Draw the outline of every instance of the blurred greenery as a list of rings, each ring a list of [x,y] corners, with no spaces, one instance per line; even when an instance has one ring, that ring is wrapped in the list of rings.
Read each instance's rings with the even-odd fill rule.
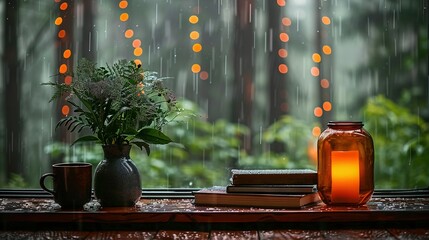
[[[184,119],[169,126],[165,129],[177,143],[166,145],[155,146],[150,156],[136,148],[132,150],[131,156],[140,171],[142,180],[142,187],[147,188],[203,187],[228,184],[231,167],[262,169],[273,168],[307,168],[316,169],[316,138],[311,135],[310,125],[298,120],[286,114],[264,131],[260,140],[264,146],[276,141],[284,145],[285,150],[282,154],[265,151],[255,154],[250,154],[241,149],[241,138],[250,132],[247,128],[221,119],[211,124],[201,117],[195,117]],[[428,125],[422,118],[413,114],[407,109],[382,96],[377,96],[368,100],[362,110],[365,127],[371,134],[374,140],[375,148],[375,176],[376,188],[414,188],[428,186],[428,180],[426,176],[428,171],[428,164],[424,157],[429,156],[429,138]],[[45,147],[45,151],[55,158],[60,156],[65,162],[82,161],[92,163],[95,169],[98,163],[104,157],[100,145],[79,145],[72,147],[58,142]],[[5,187],[26,187],[30,186],[17,174]],[[187,108],[202,113],[195,104],[186,101]]]
[[[273,168],[277,169],[286,168],[303,168],[316,169],[316,145],[317,139],[312,136],[309,126],[311,125],[297,119],[290,115],[284,115],[282,118],[270,126],[262,133],[262,137],[260,140],[262,145],[269,145],[273,143],[280,143],[285,149],[282,153],[272,152],[268,150],[263,151],[259,154],[250,154],[243,152],[239,164],[240,168],[251,169],[260,169]]]
[[[149,174],[154,174],[159,173],[159,175],[147,176],[142,175],[143,182],[143,186],[152,187],[201,187],[215,185],[222,185],[226,184],[229,167],[232,167],[240,154],[240,137],[248,133],[248,129],[240,125],[233,124],[221,119],[211,123],[200,117],[183,119],[166,127],[166,132],[180,145],[172,144],[154,147],[150,156],[140,161],[155,165],[155,172]],[[185,102],[185,109],[201,113],[198,115],[203,116],[201,110],[193,103],[189,102]]]
[[[1,187],[1,188],[10,189],[24,188],[28,188],[29,186],[29,185],[21,175],[17,174],[12,174],[12,176],[8,183],[6,185],[2,186]]]
[[[419,116],[414,114],[407,108],[401,107],[385,97],[380,95],[369,100],[363,109],[363,113],[365,120],[365,127],[371,134],[373,138],[375,147],[375,177],[376,187],[381,188],[408,188],[427,187],[429,183],[427,176],[429,169],[429,164],[426,157],[429,156],[429,139],[428,124]]]

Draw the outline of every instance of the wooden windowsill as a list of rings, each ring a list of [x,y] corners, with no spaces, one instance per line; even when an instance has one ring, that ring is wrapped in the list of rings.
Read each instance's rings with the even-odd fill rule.
[[[185,195],[180,195],[176,198],[166,197],[162,198],[142,197],[135,207],[123,208],[98,208],[96,204],[89,204],[94,208],[88,208],[84,210],[62,210],[56,205],[51,197],[29,197],[24,195],[23,197],[6,197],[0,198],[0,220],[3,225],[41,223],[46,222],[60,224],[76,223],[83,224],[156,224],[163,223],[174,224],[191,223],[195,224],[232,223],[311,223],[374,222],[429,222],[429,197],[408,197],[404,196],[392,197],[380,197],[374,196],[367,205],[359,207],[336,207],[327,206],[322,203],[314,206],[310,206],[300,209],[278,209],[196,206],[193,203],[192,197]]]
[[[191,192],[179,190],[171,192],[165,191],[143,192],[143,197],[135,207],[92,209],[73,211],[59,209],[50,196],[37,191],[0,191],[0,238],[4,239],[25,238],[29,236],[44,238],[56,238],[60,236],[67,239],[129,238],[178,239],[182,238],[193,239],[261,239],[314,238],[406,238],[410,239],[421,238],[429,238],[429,197],[426,193],[414,195],[407,192],[398,193],[394,196],[379,191],[365,207],[331,207],[321,204],[300,209],[276,209],[194,206]]]

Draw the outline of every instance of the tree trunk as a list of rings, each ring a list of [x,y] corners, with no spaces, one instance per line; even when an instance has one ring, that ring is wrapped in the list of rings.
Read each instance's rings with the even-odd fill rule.
[[[287,43],[283,43],[279,40],[279,36],[282,32],[286,33],[286,28],[281,26],[281,7],[274,2],[269,1],[267,5],[269,13],[268,20],[269,37],[268,41],[270,44],[268,58],[269,56],[269,64],[268,62],[269,72],[268,94],[269,100],[269,124],[272,124],[280,119],[281,116],[288,113],[287,97],[286,84],[287,74],[281,73],[279,71],[279,64],[285,64],[285,60],[279,57],[278,50],[282,48],[287,49]],[[270,151],[276,152],[280,152],[284,151],[284,145],[281,143],[275,142],[270,145]]]
[[[92,1],[82,0],[83,8],[83,25],[81,33],[82,33],[81,40],[81,47],[79,52],[80,54],[79,58],[85,58],[92,61],[95,61],[97,56],[96,57],[97,46],[95,45],[96,33],[94,30],[94,17],[95,16],[94,9],[95,11],[94,5],[96,1]]]
[[[22,170],[21,141],[22,129],[22,124],[20,108],[21,100],[21,94],[20,90],[21,80],[21,75],[19,69],[17,31],[19,24],[19,1],[7,1],[5,4],[4,31],[3,40],[3,47],[4,51],[3,60],[3,81],[4,91],[3,95],[5,123],[4,155],[4,159],[6,159],[6,178],[9,179],[14,174],[19,174]]]
[[[253,5],[253,0],[239,0],[236,2],[237,6],[237,15],[235,27],[234,58],[233,56],[234,66],[234,75],[232,109],[232,122],[244,125],[252,129],[252,104],[254,91],[253,74],[254,65],[252,60],[254,52],[253,44],[254,34],[253,24],[250,18],[253,17],[250,15]],[[243,146],[244,150],[249,151],[251,150],[251,134],[243,137]]]
[[[286,82],[287,74],[280,73],[278,69],[279,65],[285,63],[285,60],[279,57],[278,52],[279,49],[284,48],[286,49],[287,43],[283,43],[279,40],[279,36],[281,32],[286,32],[286,29],[282,29],[281,22],[281,7],[274,3],[270,2],[268,4],[269,17],[268,18],[269,40],[270,44],[269,51],[269,89],[269,99],[270,107],[269,116],[270,124],[274,123],[280,119],[282,115],[287,114],[288,110],[287,101]]]

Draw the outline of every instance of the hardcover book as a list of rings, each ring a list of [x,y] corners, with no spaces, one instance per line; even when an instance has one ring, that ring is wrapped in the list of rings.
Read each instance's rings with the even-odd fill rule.
[[[285,185],[289,184],[302,185],[317,184],[317,172],[313,170],[309,169],[289,169],[267,170],[254,170],[232,169],[231,172],[231,185],[256,185],[260,184],[267,185],[273,185],[280,184]]]
[[[195,200],[195,205],[224,206],[235,206],[250,207],[273,208],[300,208],[304,206],[317,203],[321,201],[317,192],[315,192],[304,194],[272,194],[238,193],[226,193],[226,187],[213,187],[204,189],[194,192]]]
[[[317,190],[317,185],[230,185],[225,189],[229,193],[287,193],[291,194],[294,193],[298,194],[305,193],[309,193],[316,192]]]

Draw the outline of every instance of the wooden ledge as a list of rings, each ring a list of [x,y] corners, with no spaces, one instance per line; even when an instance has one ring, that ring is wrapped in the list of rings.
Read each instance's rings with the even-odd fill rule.
[[[378,198],[374,197],[366,206],[358,207],[331,207],[321,204],[300,209],[275,209],[195,206],[192,199],[148,199],[142,198],[135,207],[125,208],[107,208],[97,209],[97,204],[89,205],[86,210],[74,211],[60,209],[51,198],[0,198],[0,221],[4,229],[11,226],[34,224],[53,223],[66,226],[70,224],[89,225],[94,224],[109,225],[152,224],[156,225],[163,224],[218,224],[267,223],[349,223],[385,223],[392,222],[429,223],[429,198]]]
[[[299,209],[275,209],[195,206],[192,198],[141,198],[136,207],[126,208],[114,208],[96,209],[97,205],[88,205],[86,210],[76,211],[68,211],[59,209],[52,199],[47,197],[24,197],[19,198],[7,197],[0,198],[0,239],[125,239],[278,239],[367,239],[425,239],[429,238],[429,197],[374,197],[366,206],[357,208],[337,207],[329,207],[323,204]]]

